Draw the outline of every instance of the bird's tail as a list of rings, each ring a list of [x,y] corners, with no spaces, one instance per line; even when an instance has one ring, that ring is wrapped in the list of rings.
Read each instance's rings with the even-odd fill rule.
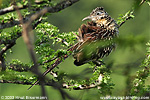
[[[67,57],[71,55],[71,53],[67,54],[66,54],[61,57],[57,58],[57,59],[54,64],[50,65],[52,66],[50,67],[44,72],[40,78],[44,78],[45,74],[46,76],[51,70],[52,72],[52,68],[53,69],[58,65],[64,60],[67,58],[69,58]],[[79,43],[76,43],[76,44],[69,48],[67,51],[71,51],[72,52],[73,51],[78,47]],[[31,89],[34,85],[39,84],[37,83],[41,80],[39,78],[35,83],[30,86],[27,90]]]

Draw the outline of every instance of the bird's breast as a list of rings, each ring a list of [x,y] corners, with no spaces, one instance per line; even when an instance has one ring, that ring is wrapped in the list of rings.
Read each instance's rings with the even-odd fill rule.
[[[106,25],[107,24],[107,20],[105,19],[100,19],[96,21],[97,25]]]

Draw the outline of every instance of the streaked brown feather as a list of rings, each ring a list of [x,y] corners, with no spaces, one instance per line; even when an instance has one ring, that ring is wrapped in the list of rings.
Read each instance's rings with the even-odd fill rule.
[[[109,55],[109,54],[115,46],[114,47],[113,43],[108,43],[107,45],[101,46],[97,45],[97,43],[103,40],[107,40],[108,38],[108,40],[113,37],[114,34],[113,31],[109,30],[107,30],[107,28],[96,26],[96,24],[95,23],[91,21],[86,24],[81,25],[81,27],[79,29],[79,37],[80,45],[77,45],[80,47],[78,47],[74,50],[74,54],[73,55],[75,59],[76,59],[74,63],[78,66],[91,61],[94,60],[98,60],[99,58],[103,58],[105,56]],[[94,44],[95,46],[91,51],[86,49],[91,49],[89,48],[93,46]]]

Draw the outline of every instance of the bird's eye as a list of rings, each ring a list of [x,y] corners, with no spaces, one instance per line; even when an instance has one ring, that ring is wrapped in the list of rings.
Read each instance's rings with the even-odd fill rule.
[[[102,13],[100,12],[95,13],[98,15],[99,15]]]

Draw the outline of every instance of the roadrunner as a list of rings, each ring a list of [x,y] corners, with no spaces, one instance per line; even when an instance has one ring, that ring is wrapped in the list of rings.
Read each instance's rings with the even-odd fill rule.
[[[103,57],[109,55],[109,54],[115,46],[114,42],[111,40],[116,37],[119,32],[118,30],[118,26],[114,19],[112,19],[104,9],[103,7],[98,7],[92,11],[89,16],[88,16],[83,19],[83,21],[89,19],[87,20],[91,20],[91,22],[88,22],[87,25],[83,24],[79,29],[79,35],[77,35],[78,41],[79,41],[78,44],[77,48],[73,51],[73,55],[75,59],[74,64],[78,66],[79,66],[92,61],[93,62],[97,65],[100,65],[101,63],[98,59]]]
[[[83,21],[88,19],[92,21],[85,24],[81,25],[81,26],[79,29],[79,35],[76,35],[78,40],[78,41],[79,42],[67,50],[73,52],[73,56],[75,59],[74,64],[78,66],[79,66],[92,61],[94,63],[99,66],[100,64],[101,66],[101,62],[99,62],[99,59],[104,57],[105,56],[109,55],[109,54],[115,46],[114,42],[111,40],[116,37],[119,32],[118,30],[118,26],[115,21],[115,20],[110,17],[107,12],[106,13],[103,7],[98,7],[92,11],[89,16],[85,17],[83,20]],[[58,58],[54,64],[50,67],[43,73],[41,78],[43,77],[53,69],[60,63],[62,62],[62,58],[65,59],[70,55],[68,53],[61,58]],[[39,80],[37,80],[32,86],[28,88],[28,90],[39,82]]]

